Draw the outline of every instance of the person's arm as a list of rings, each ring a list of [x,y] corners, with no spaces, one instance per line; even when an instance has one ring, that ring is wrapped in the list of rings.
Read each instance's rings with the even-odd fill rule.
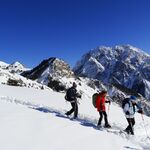
[[[78,92],[77,94],[77,90],[75,88],[74,91],[74,97],[79,98],[81,98],[81,96]]]
[[[81,98],[81,96],[78,92],[77,94],[77,98]]]
[[[136,103],[137,104],[135,104],[138,110],[136,111],[139,113],[143,114],[143,110],[142,110],[141,106]]]
[[[126,103],[123,110],[126,115],[129,115],[130,114],[129,109],[129,105],[130,104]]]

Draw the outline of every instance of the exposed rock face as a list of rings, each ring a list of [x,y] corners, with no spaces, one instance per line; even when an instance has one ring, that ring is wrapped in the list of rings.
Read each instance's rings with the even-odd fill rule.
[[[51,58],[47,59],[43,61],[36,67],[29,71],[23,73],[22,75],[26,77],[31,79],[36,80],[41,83],[44,84],[48,85],[49,84],[49,80],[53,79],[57,79],[61,78],[65,76],[65,77],[69,78],[74,76],[74,74],[71,69],[69,65],[62,60],[61,60],[57,58]]]
[[[78,61],[76,65],[73,69],[76,75],[83,76],[100,80],[106,84],[117,84],[128,88],[131,89],[136,92],[141,94],[146,98],[150,100],[150,55],[147,54],[137,48],[134,47],[129,45],[123,45],[125,46],[105,47],[99,47],[95,49],[90,51],[82,57],[80,61]]]

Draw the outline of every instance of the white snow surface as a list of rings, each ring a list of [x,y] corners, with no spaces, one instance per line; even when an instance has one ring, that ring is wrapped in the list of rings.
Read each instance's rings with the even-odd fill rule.
[[[8,71],[11,73],[16,73],[20,74],[24,71],[30,70],[30,68],[25,68],[24,65],[23,65],[19,62],[18,61],[11,63],[13,64],[8,64],[2,61],[0,61],[0,68]]]
[[[38,88],[42,89],[40,88],[51,89],[46,86],[42,84],[38,83],[37,82],[26,78],[16,73],[11,73],[7,70],[3,69],[0,68],[0,84],[7,84],[9,78],[10,79],[17,80],[21,80],[22,82],[22,86],[24,86],[29,88],[33,88],[40,89]]]
[[[80,98],[79,113],[79,117],[77,120],[73,120],[64,116],[65,112],[70,109],[70,104],[64,100],[64,93],[58,93],[51,90],[42,90],[30,88],[22,87],[16,87],[5,85],[0,85],[0,128],[0,145],[2,150],[58,150],[93,150],[97,149],[108,150],[150,150],[150,139],[147,138],[143,124],[141,116],[142,115],[136,114],[135,136],[121,134],[117,131],[124,129],[127,125],[127,123],[121,108],[115,104],[111,104],[108,116],[110,124],[112,125],[112,131],[111,129],[108,131],[104,129],[103,131],[97,130],[95,127],[99,118],[98,112],[94,108],[91,103],[91,97],[87,96],[84,93],[81,100]],[[149,128],[150,121],[149,117],[144,116],[144,121],[147,133],[150,135],[150,126]],[[93,91],[89,91],[89,95],[92,94]]]
[[[29,68],[25,68],[24,65],[23,65],[19,62],[17,61],[13,63],[8,66],[7,65],[7,69],[11,72],[14,72],[19,74],[23,72],[24,71],[31,70]]]
[[[7,67],[8,66],[10,65],[2,61],[0,61],[0,68],[4,68],[3,69]]]

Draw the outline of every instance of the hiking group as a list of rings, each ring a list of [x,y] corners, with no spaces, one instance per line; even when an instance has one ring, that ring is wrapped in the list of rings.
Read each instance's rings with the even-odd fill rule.
[[[130,96],[129,98],[125,98],[122,102],[122,108],[128,123],[128,125],[124,131],[128,134],[134,135],[134,131],[133,128],[135,124],[135,117],[134,119],[135,112],[137,112],[143,114],[142,108],[138,105],[137,100],[138,99],[134,96]],[[111,126],[108,121],[108,115],[106,112],[106,108],[105,103],[109,103],[110,106],[111,102],[111,101],[106,99],[107,91],[104,90],[98,93],[93,94],[92,99],[93,106],[96,108],[100,116],[97,125],[97,127],[100,128],[102,127],[101,124],[104,116],[104,123],[105,121],[104,127],[107,128],[111,128]],[[78,103],[77,98],[81,98],[81,96],[78,92],[77,94],[77,85],[74,81],[72,87],[67,90],[65,97],[66,100],[70,102],[72,108],[64,114],[68,116],[70,115],[74,112],[73,120],[74,118],[75,120],[78,116]]]

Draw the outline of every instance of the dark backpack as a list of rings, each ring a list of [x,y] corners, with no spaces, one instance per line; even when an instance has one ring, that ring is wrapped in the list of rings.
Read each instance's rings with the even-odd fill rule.
[[[71,101],[76,99],[76,89],[72,88],[69,88],[66,93],[65,98],[67,101]]]
[[[99,93],[94,93],[92,97],[92,103],[95,108],[96,108],[96,102],[98,94]]]
[[[125,106],[127,103],[130,105],[129,101],[131,100],[129,98],[125,98],[122,102],[122,106],[123,110]]]

